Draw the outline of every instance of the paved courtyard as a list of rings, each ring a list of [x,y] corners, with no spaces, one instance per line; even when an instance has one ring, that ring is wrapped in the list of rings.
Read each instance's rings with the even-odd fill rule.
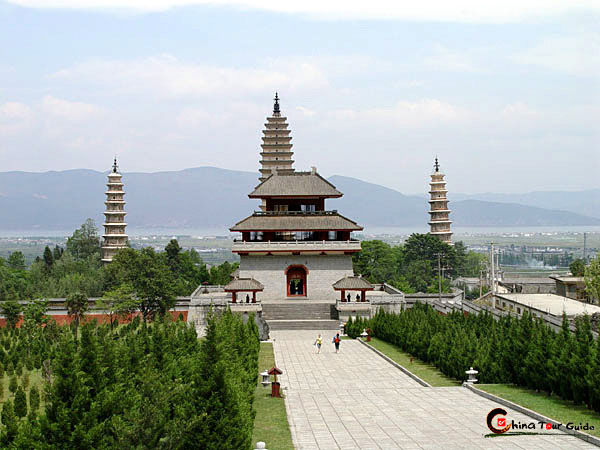
[[[342,341],[340,354],[335,354],[332,342],[333,331],[323,332],[324,344],[321,354],[316,354],[313,345],[317,331],[272,331],[277,366],[285,372],[281,377],[292,435],[297,449],[361,449],[494,449],[545,449],[596,448],[575,437],[557,431],[549,435],[483,437],[490,432],[485,423],[486,416],[491,409],[501,406],[460,387],[426,388],[419,384],[360,343],[346,340]],[[535,420],[508,408],[507,418],[529,423]]]

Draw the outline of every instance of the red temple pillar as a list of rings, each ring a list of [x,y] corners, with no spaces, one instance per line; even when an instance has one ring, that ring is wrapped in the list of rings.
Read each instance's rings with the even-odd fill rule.
[[[232,292],[232,303],[236,303],[237,298],[237,294],[234,290],[234,292]]]
[[[341,290],[341,301],[344,302],[346,301],[345,294],[345,290]]]
[[[253,291],[252,303],[256,303],[256,291]]]
[[[364,289],[361,293],[361,301],[364,302],[366,301],[366,292]]]

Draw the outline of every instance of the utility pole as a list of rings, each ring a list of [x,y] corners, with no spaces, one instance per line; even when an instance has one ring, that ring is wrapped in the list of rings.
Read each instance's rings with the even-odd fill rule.
[[[495,278],[494,257],[494,244],[492,241],[490,244],[490,250],[491,270],[491,290],[493,297],[495,294]]]
[[[441,292],[442,288],[441,287],[441,254],[439,253],[437,254],[438,258],[438,299],[440,303],[442,302],[441,297]]]
[[[479,284],[479,298],[483,297],[482,296],[482,283],[483,269],[480,269]]]
[[[587,234],[585,231],[583,234],[584,238],[584,242],[583,255],[584,264],[587,264],[586,256],[587,250]]]

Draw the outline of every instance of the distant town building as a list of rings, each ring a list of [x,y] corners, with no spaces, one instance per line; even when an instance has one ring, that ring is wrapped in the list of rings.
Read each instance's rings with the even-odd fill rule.
[[[550,277],[555,283],[555,289],[557,294],[563,296],[577,300],[586,300],[585,286],[585,282],[584,277],[571,276],[567,276],[561,277],[557,276],[555,277]]]
[[[446,183],[444,180],[444,174],[439,169],[439,163],[436,156],[434,167],[434,171],[431,175],[430,188],[429,195],[430,193],[430,212],[429,210],[430,218],[429,224],[430,226],[430,234],[438,236],[444,242],[452,245],[451,236],[452,238],[451,225],[452,222],[449,219],[450,210],[448,206]]]
[[[486,303],[490,303],[496,309],[518,315],[522,315],[526,311],[534,317],[554,316],[555,318],[559,318],[565,313],[569,319],[586,314],[591,315],[595,313],[600,313],[600,307],[588,304],[555,294],[514,294],[497,294],[491,297],[478,300]]]
[[[550,293],[556,293],[561,294],[556,291],[555,283],[551,277],[529,277],[513,278],[505,277],[497,283],[511,293],[535,294]]]
[[[126,227],[125,218],[126,213],[124,209],[125,204],[124,197],[125,193],[123,189],[122,175],[119,173],[116,157],[112,169],[108,176],[107,189],[106,194],[107,198],[105,204],[106,206],[104,227],[105,231],[103,236],[102,255],[102,262],[106,263],[110,263],[118,250],[127,247],[128,236],[125,231]]]

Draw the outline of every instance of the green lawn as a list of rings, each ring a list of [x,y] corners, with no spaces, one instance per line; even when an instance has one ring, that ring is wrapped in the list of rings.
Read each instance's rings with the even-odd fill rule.
[[[260,376],[255,393],[255,403],[256,415],[254,424],[253,439],[253,446],[257,441],[262,441],[266,443],[266,447],[270,450],[293,450],[294,448],[291,437],[291,433],[289,428],[285,406],[283,398],[272,398],[270,395],[271,389],[263,387],[260,383]],[[274,356],[272,343],[261,342],[259,358],[259,373],[274,367]]]
[[[44,389],[43,378],[42,380],[41,370],[28,371],[23,368],[23,375],[27,372],[29,373],[29,383],[27,388],[24,387],[23,381],[23,377],[17,377],[18,385],[22,386],[26,395],[28,408],[29,406],[29,390],[33,385],[37,386],[40,396],[40,408],[38,414],[44,406],[43,393]],[[9,389],[9,383],[10,377],[5,373],[3,378],[0,379],[0,381],[3,385],[3,394],[0,398],[0,404],[6,400],[11,399],[14,401],[14,394],[11,393]]]
[[[414,357],[412,364],[410,361],[410,355],[404,352],[394,345],[373,337],[369,344],[417,376],[431,385],[436,387],[445,386],[456,386],[461,384],[461,382],[445,376],[434,366],[423,362]]]
[[[496,384],[477,384],[475,387],[515,403],[565,424],[572,421],[575,425],[588,423],[594,426],[594,431],[584,431],[595,436],[600,437],[600,414],[590,410],[583,406],[574,404],[573,402],[562,400],[556,397],[524,388],[512,385]]]

